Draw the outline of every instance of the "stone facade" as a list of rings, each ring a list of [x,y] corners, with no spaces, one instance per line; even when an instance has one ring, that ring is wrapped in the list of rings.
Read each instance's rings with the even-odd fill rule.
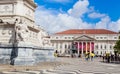
[[[78,31],[74,32],[73,30],[69,30],[61,32],[59,32],[53,35],[51,35],[51,41],[53,46],[56,52],[56,49],[59,53],[59,54],[63,55],[61,54],[70,54],[74,53],[81,54],[88,52],[93,52],[97,55],[103,55],[105,53],[110,53],[114,54],[114,50],[113,48],[115,44],[118,39],[119,35],[120,37],[119,33],[110,31],[108,30],[101,29],[101,30],[94,29],[92,30],[94,32],[90,32],[91,30],[88,29],[87,31],[86,29],[84,30],[85,29]],[[99,33],[96,32],[99,30]],[[87,32],[85,33],[82,32]]]
[[[0,57],[1,63],[11,63],[17,65],[32,65],[36,62],[38,62],[42,60],[42,59],[38,61],[34,60],[37,59],[39,57],[40,59],[40,56],[33,55],[36,54],[41,54],[35,52],[38,51],[45,55],[46,56],[50,54],[46,54],[50,51],[52,57],[53,52],[53,48],[51,46],[49,37],[48,39],[48,34],[40,27],[36,25],[35,24],[34,17],[34,13],[37,6],[34,2],[34,0],[1,0],[0,3],[0,52]],[[47,42],[48,43],[44,44],[45,43],[44,38]],[[41,52],[45,50],[47,51],[45,52]],[[45,60],[45,57],[44,58]],[[7,60],[9,61],[6,61]]]

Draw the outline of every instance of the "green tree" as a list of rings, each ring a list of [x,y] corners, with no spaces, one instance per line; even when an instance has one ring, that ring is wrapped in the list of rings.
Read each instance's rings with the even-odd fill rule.
[[[114,47],[115,53],[116,51],[119,55],[120,53],[120,37],[119,35],[119,39],[116,43]]]

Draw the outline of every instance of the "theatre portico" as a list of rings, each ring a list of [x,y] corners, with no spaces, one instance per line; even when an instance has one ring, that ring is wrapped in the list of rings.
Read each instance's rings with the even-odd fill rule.
[[[79,54],[83,54],[82,55],[85,53],[90,52],[90,53],[94,52],[94,43],[95,39],[92,38],[85,35],[82,36],[74,39],[73,40],[73,44],[71,44],[75,47],[74,48],[78,49],[75,51]]]

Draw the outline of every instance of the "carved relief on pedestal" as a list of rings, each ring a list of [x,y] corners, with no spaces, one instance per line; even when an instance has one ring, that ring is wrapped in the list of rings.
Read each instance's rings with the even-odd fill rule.
[[[6,31],[4,29],[2,32],[2,35],[5,35],[6,33]]]
[[[0,15],[12,14],[13,12],[13,8],[14,10],[13,4],[1,4],[0,7]]]
[[[34,19],[34,11],[30,8],[26,6],[24,7],[25,9],[25,16],[31,19]]]

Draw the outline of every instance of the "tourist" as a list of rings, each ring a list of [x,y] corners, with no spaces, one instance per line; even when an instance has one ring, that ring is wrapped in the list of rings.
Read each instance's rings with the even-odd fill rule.
[[[95,55],[94,53],[90,53],[91,60],[92,62]]]
[[[85,54],[85,58],[87,62],[88,61],[90,57],[90,53],[89,52]]]
[[[105,52],[102,57],[103,57],[103,62],[105,62],[105,54],[106,56]]]
[[[106,53],[106,57],[107,63],[110,63],[110,53]]]

